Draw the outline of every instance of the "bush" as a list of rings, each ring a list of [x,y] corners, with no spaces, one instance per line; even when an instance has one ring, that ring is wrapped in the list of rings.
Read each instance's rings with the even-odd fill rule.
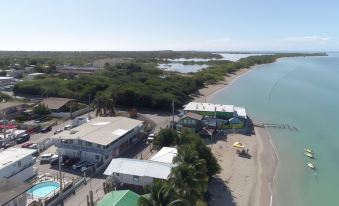
[[[167,129],[162,129],[156,137],[154,141],[154,145],[160,148],[163,147],[173,146],[176,145],[178,139],[178,135],[176,131],[172,129],[166,128]]]

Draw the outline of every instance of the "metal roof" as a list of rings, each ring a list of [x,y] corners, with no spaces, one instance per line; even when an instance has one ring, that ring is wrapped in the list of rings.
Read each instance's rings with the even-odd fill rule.
[[[113,174],[114,173],[126,174],[133,175],[141,177],[150,177],[160,179],[167,179],[171,171],[171,168],[175,166],[175,164],[159,162],[148,160],[131,159],[125,158],[116,158],[111,160],[111,162],[103,174],[108,176]]]
[[[245,108],[241,107],[234,107],[234,109],[236,113],[237,117],[243,118],[246,119],[247,117],[246,111]]]
[[[233,113],[234,111],[234,106],[232,105],[215,104],[211,103],[193,102],[192,102],[191,102],[184,106],[184,111],[190,111],[215,112],[215,111],[220,112],[228,112]]]
[[[4,168],[13,163],[36,152],[36,150],[35,149],[31,149],[21,148],[12,147],[1,151],[0,152],[0,169]]]
[[[136,206],[138,205],[138,201],[140,197],[140,195],[129,190],[119,190],[117,191],[112,191],[106,194],[101,201],[99,201],[97,205],[100,206]]]
[[[50,98],[46,98],[42,100],[41,104],[45,104],[48,108],[48,109],[52,109],[55,110],[59,109],[69,102],[73,100],[74,99],[62,98],[48,97]]]
[[[162,147],[160,151],[155,154],[150,160],[159,162],[168,163],[173,163],[173,159],[177,154],[177,149],[172,147]]]
[[[138,120],[133,119],[124,117],[99,117],[92,119],[88,122],[81,125],[70,130],[65,130],[62,132],[53,136],[53,138],[60,138],[64,140],[67,139],[78,139],[98,144],[103,145],[107,145],[116,140],[126,133],[138,126],[142,126],[143,122]]]
[[[201,115],[190,112],[186,113],[181,119],[183,119],[187,117],[192,118],[190,119],[201,120],[203,119],[203,116]]]

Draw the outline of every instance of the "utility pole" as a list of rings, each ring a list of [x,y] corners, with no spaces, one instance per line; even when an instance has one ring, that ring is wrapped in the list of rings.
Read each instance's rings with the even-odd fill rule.
[[[172,128],[175,129],[174,124],[174,100],[172,100]]]
[[[59,185],[60,183],[59,196],[60,200],[62,200],[63,187],[62,180],[61,164],[61,153],[59,148],[58,153],[58,161],[59,177]],[[61,137],[59,137],[59,144],[61,144]]]
[[[91,96],[89,93],[88,98],[88,119],[90,120],[91,119],[90,114],[90,108],[91,100]]]

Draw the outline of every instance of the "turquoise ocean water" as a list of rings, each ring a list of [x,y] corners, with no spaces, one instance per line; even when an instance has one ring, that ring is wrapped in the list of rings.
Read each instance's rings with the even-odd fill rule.
[[[298,128],[298,132],[287,129],[268,129],[276,148],[279,161],[273,187],[273,206],[324,206],[339,205],[339,53],[329,53],[329,57],[302,57],[281,59],[274,63],[259,66],[240,78],[227,88],[216,94],[212,101],[215,103],[232,104],[246,107],[248,114],[256,121],[268,123],[277,123],[288,124],[292,127]],[[316,159],[312,161],[303,155],[303,149],[309,146],[314,150]],[[316,172],[306,166],[307,162],[314,162],[317,168]]]

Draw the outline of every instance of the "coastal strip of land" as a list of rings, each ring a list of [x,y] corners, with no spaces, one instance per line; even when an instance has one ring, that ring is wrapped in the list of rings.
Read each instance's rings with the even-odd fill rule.
[[[211,195],[210,205],[215,206],[251,205],[258,206],[267,206],[271,204],[272,200],[272,194],[271,187],[278,162],[277,157],[268,132],[265,128],[255,127],[253,135],[233,134],[228,134],[211,145],[212,152],[216,157],[222,169],[220,173],[212,180],[209,186],[209,191]],[[200,95],[194,99],[195,101],[208,102],[212,99],[215,94],[233,83],[240,77],[253,69],[253,67],[239,70],[227,76],[217,84],[207,86],[199,91]],[[245,157],[240,157],[236,152],[236,148],[233,147],[233,143],[237,141],[243,143],[249,151],[249,156]]]

